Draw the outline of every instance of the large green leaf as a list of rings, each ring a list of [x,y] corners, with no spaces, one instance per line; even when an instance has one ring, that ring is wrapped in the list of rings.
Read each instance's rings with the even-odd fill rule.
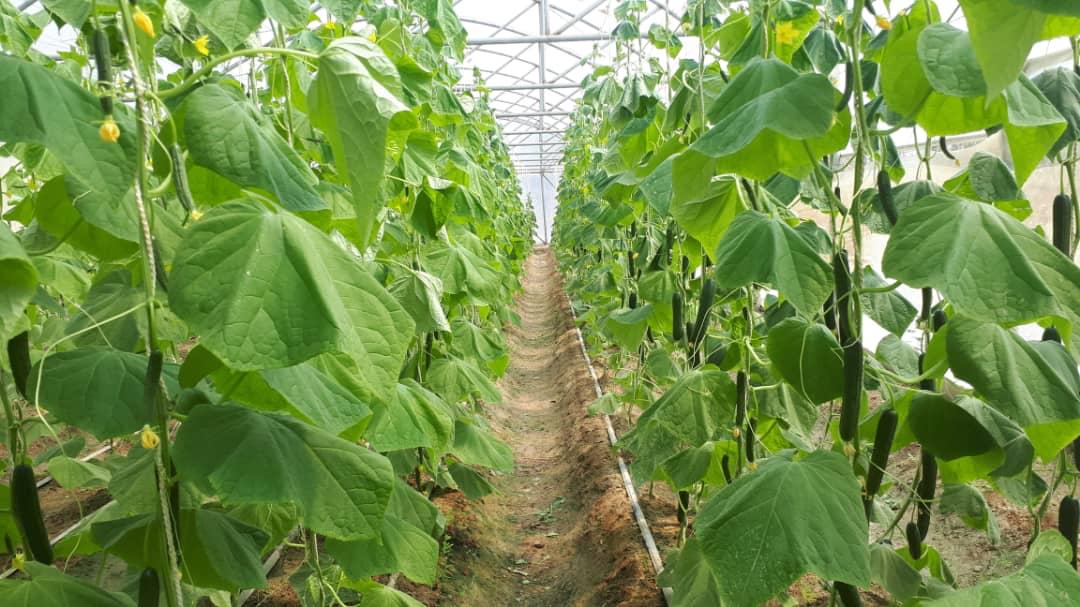
[[[1032,80],[1035,85],[1067,122],[1067,127],[1049,152],[1050,157],[1055,155],[1071,143],[1080,139],[1080,76],[1072,69],[1064,67],[1057,67],[1039,73]]]
[[[980,455],[996,448],[997,444],[989,433],[972,414],[939,394],[917,393],[911,402],[906,422],[922,446],[937,457],[947,461],[972,456]]]
[[[864,313],[886,330],[897,336],[902,336],[919,311],[902,295],[894,291],[883,293],[862,293],[860,298]],[[863,281],[864,287],[871,288],[887,287],[887,283],[870,265],[863,268]]]
[[[426,383],[438,394],[445,398],[447,402],[454,403],[467,401],[474,395],[489,403],[499,403],[502,399],[498,388],[486,374],[483,370],[471,361],[457,357],[439,358],[432,362],[429,368]]]
[[[241,186],[259,188],[274,195],[283,207],[293,211],[311,211],[323,209],[327,206],[316,190],[317,179],[301,158],[252,106],[237,93],[215,84],[209,84],[198,89],[185,99],[184,134],[192,160],[197,164],[212,170]]]
[[[737,181],[734,177],[726,176],[713,180],[710,172],[698,177],[704,177],[705,186],[696,191],[688,192],[684,190],[685,184],[695,181],[677,173],[673,177],[674,188],[670,203],[670,214],[685,231],[699,241],[706,251],[715,251],[724,233],[734,218],[742,209],[742,202]],[[680,170],[684,167],[680,164],[675,167]]]
[[[83,607],[132,607],[135,603],[127,596],[109,592],[70,576],[52,567],[33,562],[27,562],[25,566],[29,579],[0,579],[0,593],[4,598],[4,604],[13,607],[69,607],[76,605]]]
[[[848,138],[848,129],[842,127],[850,120],[845,109],[838,120],[834,110],[839,95],[826,77],[820,74],[801,74],[790,66],[776,59],[754,60],[734,77],[709,109],[709,117],[716,124],[693,144],[691,150],[716,160],[716,172],[734,172],[747,177],[764,180],[779,171],[798,177],[808,174],[815,162],[823,156],[843,148]],[[684,155],[673,162],[673,174],[678,173],[678,166]]]
[[[397,68],[376,44],[364,38],[348,37],[334,40],[320,56],[318,74],[309,91],[312,124],[324,132],[330,145],[338,172],[351,188],[360,234],[364,239],[356,245],[366,247],[383,204],[382,183],[384,179],[388,133],[392,130],[410,130],[416,126],[416,120],[402,101],[403,92]]]
[[[445,293],[469,298],[477,303],[486,303],[497,299],[497,285],[501,279],[492,267],[483,258],[463,246],[446,244],[436,241],[424,249],[424,265],[442,281],[443,289]]]
[[[889,109],[907,120],[914,120],[932,136],[960,134],[1003,125],[1018,181],[1024,182],[1065,129],[1065,121],[1038,89],[1025,76],[1015,81],[1015,75],[1002,87],[977,96],[965,96],[979,91],[979,66],[971,65],[966,32],[943,25],[930,23],[937,20],[936,8],[928,19],[925,5],[917,4],[909,14],[898,19],[890,34],[881,59],[881,87]]]
[[[703,553],[701,540],[692,536],[682,548],[667,555],[665,566],[658,578],[658,583],[673,588],[673,598],[670,607],[697,607],[701,605],[723,605],[724,600],[721,582],[724,574],[713,569]]]
[[[305,525],[320,534],[344,540],[374,537],[379,531],[393,488],[393,468],[385,457],[288,416],[261,413],[236,405],[196,406],[178,433],[173,451],[179,477],[219,496],[225,504],[268,503],[295,503]]]
[[[811,402],[818,404],[840,397],[843,389],[843,354],[839,343],[833,334],[826,326],[816,323],[810,323],[798,318],[789,318],[770,328],[767,337],[767,351],[771,361],[782,377]]]
[[[262,531],[220,512],[199,509],[182,511],[178,522],[180,547],[183,558],[182,572],[187,583],[200,587],[236,591],[242,588],[262,588],[267,584],[259,553],[268,536]],[[139,567],[153,567],[163,572],[168,562],[167,551],[162,542],[161,519],[155,515],[140,515],[132,517],[94,523],[91,529],[95,543],[130,564]]]
[[[39,372],[41,377],[39,401],[41,405],[62,421],[85,430],[102,440],[121,436],[135,432],[156,419],[156,409],[144,400],[144,379],[146,375],[148,360],[146,356],[102,347],[87,347],[51,355],[34,367],[30,375],[29,386],[32,395],[37,391]]]
[[[380,537],[373,539],[347,541],[326,540],[325,548],[351,579],[361,579],[383,574],[400,572],[413,581],[430,585],[436,581],[439,557],[439,543],[429,534],[411,524],[392,515],[388,515],[383,521]]]
[[[441,397],[408,378],[397,385],[394,392],[394,397],[389,404],[376,408],[375,418],[366,436],[373,448],[381,452],[420,448],[430,448],[439,453],[445,453],[452,443],[454,434],[454,411]]]
[[[417,325],[417,330],[422,332],[449,331],[450,326],[441,303],[441,299],[443,288],[442,281],[436,276],[420,271],[409,270],[403,275],[397,279],[389,286],[389,290],[409,313]]]
[[[0,222],[0,276],[3,276],[3,282],[0,286],[0,338],[8,338],[22,316],[25,308],[34,294],[38,280],[38,272],[19,242],[6,223]]]
[[[731,428],[734,422],[735,398],[735,386],[726,371],[710,368],[705,370],[693,370],[683,375],[642,414],[635,426],[620,439],[620,444],[633,453],[634,457],[630,467],[634,477],[639,482],[651,480],[655,471],[664,461],[688,447],[696,447],[715,439]]]
[[[1080,330],[1073,330],[1080,322],[1080,269],[1042,237],[1012,217],[990,205],[961,198],[952,194],[939,193],[925,198],[902,213],[884,252],[883,269],[885,274],[915,288],[930,287],[941,291],[958,312],[975,319],[999,323],[1022,323],[1048,316],[1058,316],[1069,321],[1068,331],[1064,331],[1074,352],[1080,351]]]
[[[122,132],[118,143],[106,143],[99,137],[98,130],[104,118],[97,98],[74,82],[36,65],[10,56],[0,55],[0,90],[5,91],[5,99],[0,109],[0,140],[10,143],[31,142],[42,144],[64,164],[68,187],[76,207],[88,222],[121,239],[138,241],[138,231],[133,202],[129,194],[133,187],[135,171],[135,128],[125,111],[114,114]]]
[[[200,23],[219,39],[230,50],[240,46],[255,32],[266,17],[263,0],[181,0],[192,12]]]
[[[985,72],[989,93],[996,94],[1013,82],[1021,73],[1035,43],[1043,39],[1080,33],[1080,19],[1053,16],[1036,9],[1048,9],[1052,5],[1060,7],[1072,4],[1071,2],[1055,2],[1023,0],[960,0],[971,36],[974,53]],[[1072,16],[1079,16],[1072,7]]]
[[[620,308],[612,311],[604,321],[604,330],[611,334],[615,342],[625,350],[632,351],[637,349],[644,337],[648,326],[648,321],[653,312],[653,307],[651,303],[647,303],[634,309],[626,308]]]
[[[993,406],[1008,418],[1023,426],[1041,459],[1048,460],[1080,434],[1080,379],[1075,366],[1060,345],[1052,342],[1028,342],[1015,333],[993,324],[980,322],[961,317],[950,319],[946,345],[949,362],[956,376],[968,382]]]
[[[1004,578],[988,580],[973,587],[960,590],[925,604],[929,607],[1029,607],[1033,605],[1047,606],[1077,604],[1080,600],[1080,575],[1066,562],[1056,555],[1046,554],[1029,563],[1021,570]]]
[[[255,206],[236,203],[214,208],[190,228],[175,259],[168,283],[171,308],[203,337],[199,343],[235,370],[252,370],[290,366],[326,352],[343,352],[363,366],[365,373],[357,378],[375,393],[386,393],[395,383],[414,325],[406,312],[386,290],[360,266],[358,261],[311,225],[288,213],[275,213]]]
[[[455,426],[453,454],[466,464],[482,466],[507,473],[512,472],[514,468],[514,460],[511,448],[488,430],[474,423],[470,423],[464,420],[458,420]]]
[[[802,235],[782,220],[770,218],[755,211],[747,211],[738,215],[730,226],[716,251],[715,274],[719,289],[733,289],[756,283],[772,285],[800,311],[810,316],[817,313],[833,288],[832,270]]]
[[[816,451],[798,462],[781,456],[769,458],[757,471],[742,476],[722,489],[703,506],[695,522],[696,536],[700,539],[705,560],[719,576],[719,590],[724,599],[734,605],[758,605],[784,589],[805,573],[814,573],[825,579],[840,581],[857,586],[866,586],[870,580],[868,529],[861,501],[860,486],[846,458],[835,452]]]

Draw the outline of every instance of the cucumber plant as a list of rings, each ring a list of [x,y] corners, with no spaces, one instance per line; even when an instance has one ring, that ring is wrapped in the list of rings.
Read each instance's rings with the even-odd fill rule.
[[[1,548],[21,570],[0,583],[0,604],[159,605],[230,604],[233,593],[267,586],[262,560],[283,543],[304,548],[307,565],[298,572],[307,604],[417,603],[379,576],[435,583],[445,520],[431,499],[453,489],[475,499],[493,490],[486,471],[512,469],[512,453],[487,428],[483,409],[501,400],[494,382],[508,366],[502,327],[515,321],[510,305],[535,228],[483,88],[458,90],[466,37],[450,0],[311,3],[298,1],[97,0],[93,2],[1,3],[0,74],[7,100],[0,107],[0,156],[3,220],[0,224],[0,336],[6,345],[0,375],[8,485],[0,503]],[[62,536],[44,525],[35,482],[46,470],[67,490],[85,488],[110,498]],[[36,46],[50,24],[71,35],[71,48],[54,57]],[[107,562],[125,561],[128,573],[113,578],[77,561]],[[94,442],[115,445],[111,455],[86,461]]]
[[[996,583],[1042,595],[1048,601],[1080,601],[1080,578],[1065,559],[1040,553],[1039,523],[1062,493],[1075,494],[1080,431],[1080,269],[1076,264],[1076,165],[1080,64],[1075,52],[1038,74],[1023,71],[1031,49],[1042,39],[1077,49],[1080,13],[1066,4],[1020,0],[961,1],[952,15],[942,15],[936,2],[753,0],[737,3],[691,0],[678,25],[683,34],[697,39],[698,55],[671,68],[640,60],[635,17],[643,3],[620,2],[616,62],[595,65],[568,133],[552,241],[593,354],[618,370],[616,388],[632,422],[618,446],[632,455],[631,472],[637,484],[668,483],[680,529],[659,581],[673,589],[676,605],[766,603],[805,574],[815,574],[832,601],[854,606],[873,582],[899,604],[967,604],[992,595]],[[1021,573],[960,591],[930,523],[962,496],[980,496],[985,488],[1032,514],[1032,551]],[[911,446],[917,455],[914,473],[900,476],[889,466],[890,455]],[[961,137],[986,137],[1008,151],[1004,158],[966,148]],[[659,247],[680,263],[628,266],[637,254]],[[1029,200],[1022,187],[1029,182],[1049,185],[1055,196]],[[1006,46],[999,33],[1014,26],[1027,32]],[[990,529],[985,518],[968,521],[975,533]],[[624,306],[631,291],[638,301],[632,314]],[[1071,529],[1069,500],[1062,529]]]

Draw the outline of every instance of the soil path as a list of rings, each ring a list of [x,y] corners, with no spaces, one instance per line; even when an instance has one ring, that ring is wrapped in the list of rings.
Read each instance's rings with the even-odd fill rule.
[[[516,461],[515,473],[494,479],[498,492],[454,515],[452,567],[457,574],[448,580],[441,605],[526,605],[535,607],[582,605],[657,606],[663,604],[631,513],[600,418],[586,417],[585,408],[594,398],[591,380],[582,357],[554,258],[547,248],[537,248],[527,262],[523,289],[516,306],[523,323],[508,332],[511,364],[502,382],[504,403],[490,408],[493,429],[513,448]]]

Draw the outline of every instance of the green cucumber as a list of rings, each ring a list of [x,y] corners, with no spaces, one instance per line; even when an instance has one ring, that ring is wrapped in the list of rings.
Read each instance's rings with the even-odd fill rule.
[[[868,519],[873,499],[880,487],[887,464],[898,423],[898,413],[893,409],[886,409],[880,416],[875,434],[874,444],[866,477],[866,494],[865,503]]]
[[[712,278],[708,278],[703,281],[696,318],[694,325],[694,333],[691,340],[696,344],[700,344],[708,330],[710,316],[709,312],[715,300],[716,290],[716,283]]]
[[[636,291],[630,291],[628,298],[628,308],[632,309],[636,309],[638,306],[638,295]]]
[[[746,416],[748,393],[749,395],[748,376],[745,371],[741,370],[737,373],[736,380],[736,415],[735,426],[740,429],[743,424]]]
[[[947,145],[947,141],[945,136],[941,136],[939,139],[939,147],[942,152],[948,159],[956,161],[957,159],[949,150]]]
[[[159,603],[160,593],[160,582],[159,577],[155,569],[147,567],[141,574],[139,579],[137,607],[157,607]]]
[[[830,331],[836,331],[835,296],[833,292],[830,292],[823,306],[823,316],[825,325],[829,328]]]
[[[898,220],[898,213],[893,196],[892,189],[891,179],[887,171],[883,169],[878,172],[877,181],[879,200],[883,211],[890,224],[895,226]]]
[[[14,382],[17,390],[22,397],[28,399],[27,388],[31,367],[29,344],[29,333],[25,331],[12,337],[7,343],[7,352]]]
[[[834,301],[837,312],[837,327],[842,347],[848,345],[854,337],[851,315],[851,279],[846,251],[840,250],[833,256],[833,271],[835,287]]]
[[[94,56],[96,65],[99,85],[106,87],[109,92],[100,96],[99,101],[102,110],[105,115],[113,115],[113,97],[111,91],[113,84],[112,62],[110,45],[108,37],[104,29],[99,27],[94,29],[92,36],[92,52]]]
[[[839,433],[842,440],[846,442],[851,442],[855,440],[857,435],[863,390],[863,374],[864,354],[861,341],[857,339],[843,347],[844,365],[844,380],[839,428]]]
[[[944,311],[940,309],[932,311],[931,324],[932,331],[936,333],[944,327],[948,319]]]
[[[726,454],[721,457],[721,467],[726,483],[730,484],[733,480],[730,469],[730,456]]]
[[[916,490],[918,501],[918,530],[921,539],[925,539],[929,528],[932,504],[936,491],[938,468],[935,457],[923,447],[921,454],[921,465],[922,475]]]
[[[755,459],[756,428],[756,418],[750,418],[746,426],[745,447],[745,452],[747,463],[753,463]]]
[[[1053,244],[1058,250],[1067,255],[1069,254],[1069,242],[1072,229],[1072,211],[1071,200],[1068,195],[1060,194],[1053,199],[1052,224],[1052,240]]]
[[[1042,335],[1041,341],[1053,341],[1062,344],[1062,340],[1061,336],[1059,332],[1055,327],[1052,326],[1045,329]]]
[[[673,326],[672,338],[674,342],[680,342],[683,338],[684,334],[683,305],[683,298],[681,292],[675,291],[672,296]]]
[[[835,106],[835,111],[840,112],[847,109],[851,99],[852,95],[854,79],[854,70],[851,61],[847,61],[845,64],[845,83],[841,98]]]
[[[835,582],[835,588],[841,605],[845,607],[861,607],[863,603],[856,587],[842,582]]]
[[[144,402],[148,406],[153,407],[156,412],[158,396],[160,392],[160,383],[163,366],[163,353],[159,350],[155,350],[150,353],[144,381]]]
[[[1071,496],[1067,496],[1062,499],[1059,508],[1058,528],[1061,533],[1070,544],[1072,549],[1072,554],[1071,565],[1075,569],[1077,565],[1077,550],[1078,530],[1080,530],[1080,502],[1075,498]]]
[[[905,530],[908,546],[909,554],[913,560],[917,560],[921,558],[922,552],[922,537],[919,529],[919,525],[913,521],[909,521],[906,526]]]
[[[689,507],[690,495],[689,491],[678,491],[677,520],[682,528],[687,524],[687,515]]]
[[[169,152],[172,169],[172,178],[177,197],[181,205],[184,209],[186,214],[190,214],[195,208],[194,201],[190,190],[183,153],[179,145],[174,143],[170,148]]]
[[[25,544],[31,556],[35,561],[48,565],[54,561],[54,554],[42,516],[36,481],[32,466],[25,464],[18,464],[13,470],[11,480],[11,497],[12,511],[17,524],[24,538]]]

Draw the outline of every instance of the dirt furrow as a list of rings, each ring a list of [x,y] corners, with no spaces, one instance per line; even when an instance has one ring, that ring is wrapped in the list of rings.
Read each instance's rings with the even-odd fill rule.
[[[442,605],[526,605],[538,607],[580,605],[656,606],[663,603],[636,526],[600,419],[586,416],[585,409],[595,395],[580,351],[553,256],[545,247],[537,249],[527,263],[523,291],[516,305],[523,324],[508,331],[511,365],[502,383],[504,403],[490,408],[493,429],[514,449],[516,472],[494,480],[499,492],[452,515],[454,548],[450,561],[455,575],[444,583]]]

